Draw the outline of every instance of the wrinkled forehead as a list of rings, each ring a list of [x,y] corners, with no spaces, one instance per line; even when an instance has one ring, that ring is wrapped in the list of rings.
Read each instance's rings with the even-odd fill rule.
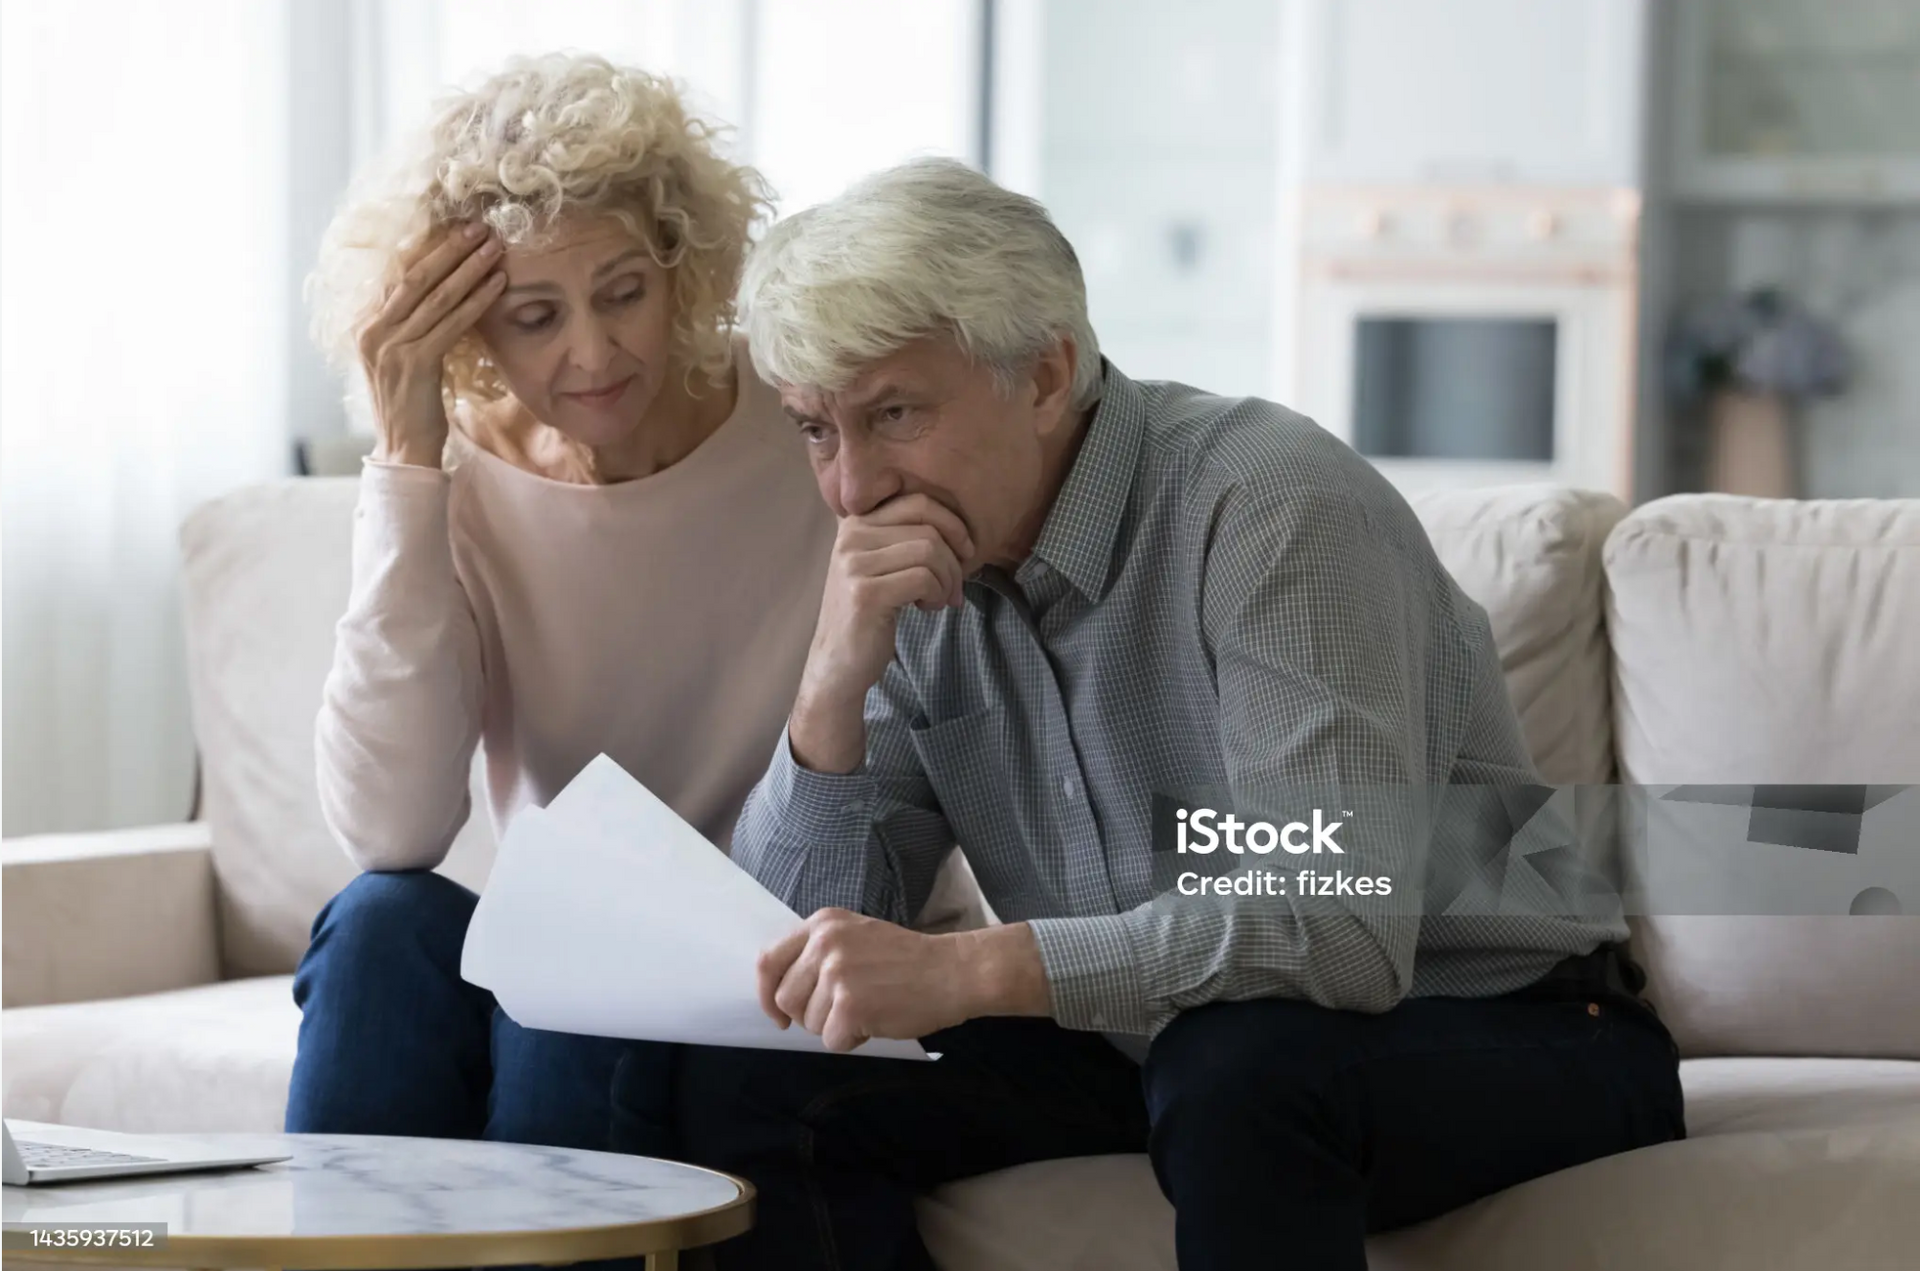
[[[822,417],[830,413],[831,407],[829,395],[817,387],[787,384],[782,383],[778,390],[782,405],[789,413],[813,417]]]
[[[903,400],[928,404],[928,399],[943,400],[965,390],[968,376],[983,372],[945,341],[914,340],[893,353],[857,369],[836,387],[782,382],[778,390],[783,404],[792,412],[821,417],[836,413],[858,413]]]
[[[509,259],[529,264],[563,266],[586,262],[593,263],[638,251],[651,257],[653,245],[615,218],[572,215],[556,220],[507,243]]]
[[[813,418],[856,417],[893,404],[909,401],[919,402],[935,395],[930,384],[904,376],[868,374],[857,378],[838,390],[788,385],[779,389],[782,404],[790,414]]]

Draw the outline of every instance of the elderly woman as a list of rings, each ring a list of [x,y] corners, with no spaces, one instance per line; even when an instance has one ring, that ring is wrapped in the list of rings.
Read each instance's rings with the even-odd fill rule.
[[[526,804],[544,804],[601,751],[608,754],[721,846],[780,736],[815,625],[835,520],[814,489],[803,444],[735,339],[732,299],[751,231],[770,209],[759,175],[728,161],[667,81],[594,58],[518,60],[474,91],[445,100],[407,160],[358,183],[328,233],[312,285],[318,338],[341,366],[364,377],[378,442],[363,471],[354,531],[352,589],[317,724],[319,796],[328,824],[363,873],[320,913],[293,991],[303,1014],[286,1124],[289,1131],[471,1137],[604,1149],[614,1064],[664,1065],[660,1048],[520,1029],[458,971],[475,895],[432,871],[469,815],[468,778],[476,746],[484,747],[492,817],[502,827]],[[667,1145],[628,1125],[629,1142],[664,1152]]]

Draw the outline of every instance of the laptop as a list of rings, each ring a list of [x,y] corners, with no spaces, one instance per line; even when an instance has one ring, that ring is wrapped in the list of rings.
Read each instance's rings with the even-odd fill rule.
[[[290,1154],[244,1153],[196,1139],[119,1133],[59,1125],[22,1122],[22,1138],[15,1139],[9,1122],[0,1121],[0,1135],[4,1135],[4,1184],[30,1185],[224,1168],[244,1167],[289,1160]]]

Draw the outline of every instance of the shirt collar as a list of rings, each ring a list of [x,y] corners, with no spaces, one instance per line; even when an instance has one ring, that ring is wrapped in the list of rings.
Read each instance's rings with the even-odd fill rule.
[[[1030,558],[1016,572],[1017,579],[1037,558],[1062,575],[1089,601],[1099,601],[1108,587],[1120,524],[1133,485],[1145,429],[1146,408],[1143,394],[1131,380],[1103,358],[1102,393],[1069,473],[1049,511]]]

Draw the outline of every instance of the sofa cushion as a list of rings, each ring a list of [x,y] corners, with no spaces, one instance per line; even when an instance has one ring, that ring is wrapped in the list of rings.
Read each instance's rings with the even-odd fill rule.
[[[1486,610],[1512,698],[1535,762],[1549,784],[1602,784],[1613,780],[1613,746],[1599,551],[1609,531],[1625,513],[1625,506],[1609,495],[1546,485],[1523,485],[1498,488],[1420,493],[1408,499],[1443,563],[1467,595]]]
[[[1368,1240],[1368,1265],[1376,1271],[1610,1271],[1695,1271],[1703,1267],[1886,1268],[1910,1265],[1915,1246],[1912,1198],[1920,1193],[1920,1063],[1838,1060],[1721,1060],[1683,1063],[1691,1138],[1602,1160],[1515,1187],[1430,1222]],[[919,1204],[920,1226],[942,1271],[1174,1271],[1173,1217],[1144,1156],[1061,1160],[1011,1169],[942,1188]]]
[[[1920,919],[1913,916],[1658,914],[1630,918],[1633,954],[1649,972],[1648,994],[1686,1057],[1753,1055],[1891,1057],[1920,1058]]]
[[[230,977],[289,972],[304,950],[314,914],[357,872],[322,821],[316,788],[314,726],[333,652],[335,625],[346,609],[350,584],[352,519],[358,492],[357,478],[309,478],[252,486],[197,508],[182,527],[183,591],[192,708],[202,761],[205,817],[212,824],[224,967]],[[478,890],[494,853],[489,817],[471,816],[441,871]],[[476,808],[488,807],[476,758]]]
[[[1920,736],[1912,711],[1899,708],[1920,685],[1920,500],[1768,500],[1711,494],[1670,497],[1640,506],[1614,528],[1603,549],[1610,596],[1607,619],[1614,656],[1617,747],[1624,778],[1638,783],[1909,783],[1920,781]]]
[[[0,897],[4,902],[4,988],[0,1000],[7,1007],[81,1001],[174,989],[218,980],[216,898],[207,825],[197,822],[106,831],[24,837],[0,842]]]
[[[299,1022],[288,975],[231,981],[176,991],[102,1001],[17,1008],[0,1013],[0,1070],[5,1076],[0,1102],[6,1117],[136,1132],[279,1132],[282,1128]]]
[[[1920,500],[1779,501],[1692,494],[1649,502],[1618,523],[1605,545],[1616,736],[1622,781],[1648,787],[1648,845],[1634,946],[1651,974],[1650,993],[1687,1055],[1824,1055],[1920,1057],[1920,927],[1919,862],[1920,842],[1911,831],[1920,791],[1894,795],[1893,788],[1920,781],[1920,731],[1909,706],[1920,685]],[[1859,819],[1856,847],[1847,856],[1749,839],[1746,808],[1679,808],[1660,799],[1672,786],[1825,785],[1885,785],[1878,804]],[[1873,883],[1909,917],[1849,916],[1872,887],[1849,884],[1835,895],[1813,885],[1820,878]],[[1730,883],[1728,847],[1751,851],[1755,870]],[[1702,877],[1728,897],[1721,906],[1702,888],[1677,889]],[[1790,895],[1746,897],[1792,876]]]
[[[1681,1066],[1689,1134],[1695,1136],[1757,1132],[1777,1132],[1876,1124],[1920,1115],[1920,1062],[1897,1060],[1808,1059],[1741,1057],[1686,1060]]]

